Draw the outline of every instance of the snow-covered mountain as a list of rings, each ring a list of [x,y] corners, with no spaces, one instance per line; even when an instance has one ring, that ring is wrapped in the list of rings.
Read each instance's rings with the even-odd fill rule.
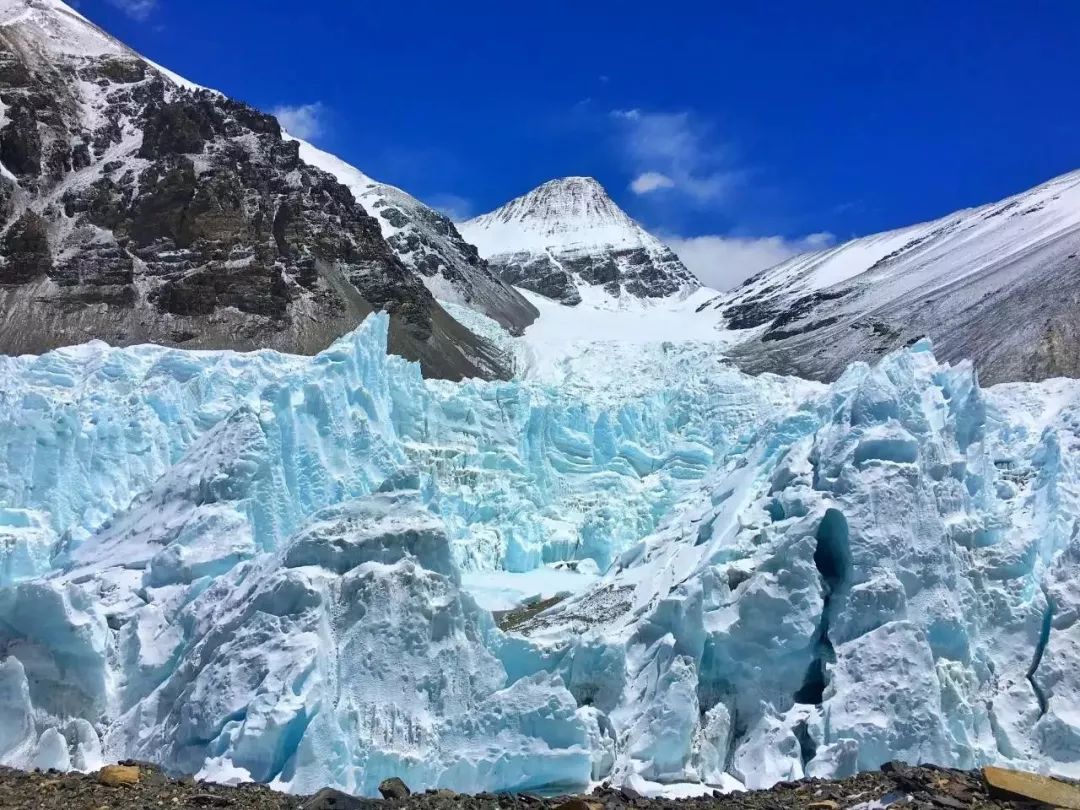
[[[481,307],[519,328],[528,320],[529,307],[514,291],[498,283],[480,262],[449,258],[437,268],[440,248],[461,250],[449,228],[444,241],[424,248],[425,262],[412,261],[419,248],[401,243],[396,256],[379,227],[337,178],[303,161],[299,144],[284,136],[275,119],[152,65],[58,0],[0,0],[0,277],[0,351],[30,353],[99,337],[121,345],[150,341],[187,347],[276,348],[308,354],[322,349],[376,308],[392,312],[391,349],[423,363],[426,373],[448,377],[505,375],[507,370],[498,352],[445,313],[423,282],[442,271],[440,293]],[[420,205],[402,208],[403,227],[431,217]],[[426,225],[414,227],[421,242]]]
[[[580,287],[599,287],[612,296],[656,298],[691,292],[701,285],[674,253],[621,210],[596,180],[590,177],[569,177],[550,181],[490,212],[458,225],[463,237],[476,246],[491,266],[507,282],[573,306],[581,300]]]
[[[1080,197],[1080,172],[1073,172],[1000,202],[960,212],[923,224],[858,239],[832,248],[800,256],[756,276],[712,304],[732,328],[758,330],[733,356],[745,369],[797,374],[818,379],[835,379],[853,360],[871,360],[925,336],[932,337],[937,355],[948,360],[972,359],[984,381],[1038,380],[1061,375],[1080,376]]]

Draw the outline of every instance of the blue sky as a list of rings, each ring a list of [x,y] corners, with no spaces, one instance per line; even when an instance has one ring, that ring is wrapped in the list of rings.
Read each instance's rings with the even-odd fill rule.
[[[522,3],[367,0],[80,0],[79,10],[149,57],[188,77],[269,111],[282,109],[293,128],[372,175],[456,214],[479,214],[557,175],[595,175],[632,215],[674,243],[695,269],[721,267],[712,283],[727,283],[795,249],[913,223],[1015,193],[1080,165],[1080,3],[1073,0],[906,2],[567,2]]]

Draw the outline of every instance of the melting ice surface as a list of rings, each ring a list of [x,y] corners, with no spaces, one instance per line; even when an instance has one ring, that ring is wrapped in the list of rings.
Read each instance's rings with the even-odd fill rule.
[[[216,779],[256,779],[304,793],[329,785],[371,795],[382,778],[398,774],[411,786],[476,791],[575,786],[606,778],[650,791],[762,785],[804,775],[842,775],[895,758],[963,766],[999,761],[1080,776],[1080,661],[1076,464],[1080,391],[1071,380],[980,390],[970,367],[938,365],[927,343],[885,358],[876,369],[856,364],[832,387],[738,373],[699,343],[637,347],[620,358],[621,377],[591,378],[611,349],[586,351],[567,364],[562,382],[425,383],[414,365],[385,354],[386,319],[377,315],[316,358],[88,345],[0,363],[0,762],[24,767],[93,768],[103,761],[134,756]],[[491,616],[526,597],[561,594],[560,602],[501,631]]]

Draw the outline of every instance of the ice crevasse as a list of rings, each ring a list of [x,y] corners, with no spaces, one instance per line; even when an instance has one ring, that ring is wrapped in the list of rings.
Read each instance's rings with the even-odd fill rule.
[[[386,319],[377,315],[316,358],[88,345],[0,364],[0,762],[28,767],[92,768],[104,760],[135,757],[220,779],[255,779],[305,793],[329,785],[368,795],[386,775],[399,775],[415,788],[441,786],[470,791],[576,786],[604,777],[660,791],[664,785],[757,786],[805,774],[842,774],[897,758],[963,765],[1001,761],[1079,774],[1076,699],[1075,461],[1078,392],[1069,380],[981,390],[970,367],[938,365],[926,343],[885,358],[875,369],[857,364],[829,388],[773,377],[752,378],[719,364],[622,397],[530,382],[448,384],[421,380],[417,367],[385,354]],[[463,585],[463,578],[589,559],[604,573],[584,589],[502,631]]]

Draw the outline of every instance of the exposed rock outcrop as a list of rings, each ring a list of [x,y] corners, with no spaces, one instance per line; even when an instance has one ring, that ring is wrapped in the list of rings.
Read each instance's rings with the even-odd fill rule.
[[[538,316],[537,310],[509,283],[498,276],[480,256],[476,247],[464,240],[455,225],[449,218],[396,187],[378,182],[336,157],[301,141],[300,154],[303,160],[332,174],[350,189],[365,208],[378,221],[385,239],[405,266],[418,274],[436,298],[470,307],[495,320],[513,334],[521,334]]]
[[[0,162],[0,353],[35,353],[97,337],[118,345],[149,342],[193,348],[278,349],[305,354],[319,351],[375,309],[392,314],[391,350],[421,362],[426,374],[440,377],[502,376],[507,372],[498,351],[448,316],[417,274],[404,265],[383,238],[379,225],[335,177],[301,160],[299,143],[284,137],[276,119],[212,91],[197,88],[149,64],[57,0],[8,0],[0,9]]]

